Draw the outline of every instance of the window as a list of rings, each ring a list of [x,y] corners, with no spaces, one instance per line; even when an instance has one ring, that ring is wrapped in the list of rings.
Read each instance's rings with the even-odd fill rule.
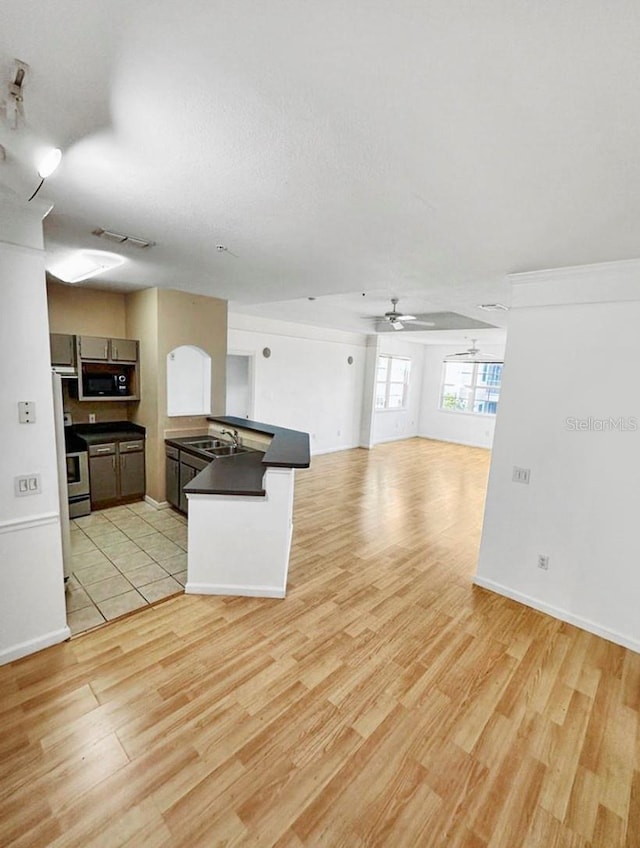
[[[407,407],[411,359],[387,355],[379,355],[378,360],[376,378],[376,392],[375,409],[380,410],[401,410]]]
[[[495,363],[445,362],[444,367],[440,405],[440,409],[461,412],[495,415],[497,411],[502,373],[503,363]]]

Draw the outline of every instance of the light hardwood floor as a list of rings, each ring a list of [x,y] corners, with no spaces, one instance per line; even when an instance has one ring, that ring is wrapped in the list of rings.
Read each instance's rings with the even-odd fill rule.
[[[182,596],[0,669],[0,846],[80,848],[223,846],[445,848],[637,848],[640,844],[640,656],[472,585],[489,459],[485,451],[420,440],[314,458],[312,470],[298,473],[289,597],[285,601]]]

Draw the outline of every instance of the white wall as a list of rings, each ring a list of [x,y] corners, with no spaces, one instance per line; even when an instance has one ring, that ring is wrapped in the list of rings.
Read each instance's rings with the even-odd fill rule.
[[[406,341],[388,333],[379,335],[378,354],[387,354],[410,358],[411,366],[408,400],[408,408],[404,410],[375,410],[373,424],[373,442],[378,443],[408,438],[418,435],[421,401],[424,345]]]
[[[312,454],[359,446],[366,348],[366,336],[317,328],[309,326],[230,313],[228,317],[228,351],[255,353],[254,396],[254,419],[310,433]],[[271,356],[267,359],[261,354],[265,347],[271,348]],[[348,356],[353,356],[353,365],[348,364]]]
[[[464,346],[456,345],[427,345],[424,349],[424,358],[422,392],[419,426],[419,436],[478,447],[491,448],[493,442],[495,426],[495,416],[445,411],[439,409],[444,359],[447,355],[464,350]],[[505,351],[504,345],[486,345],[479,345],[483,353],[503,358]]]
[[[7,662],[64,639],[70,635],[66,622],[52,391],[41,218],[44,208],[36,202],[32,208],[3,197],[0,209],[0,355],[4,364],[0,405],[0,431],[3,451],[0,502],[0,663]],[[42,494],[17,498],[14,493],[14,476],[40,474]],[[32,424],[18,424],[18,401],[35,401],[36,421]]]
[[[513,277],[514,291],[500,404],[498,412],[481,548],[475,582],[640,651],[640,535],[637,531],[640,469],[640,429],[603,431],[601,421],[624,419],[631,428],[640,418],[638,331],[640,324],[640,266],[640,262],[612,264]],[[512,483],[513,465],[531,469],[530,485]],[[550,557],[548,572],[536,567],[539,553]],[[571,418],[587,422],[584,430],[572,429]]]

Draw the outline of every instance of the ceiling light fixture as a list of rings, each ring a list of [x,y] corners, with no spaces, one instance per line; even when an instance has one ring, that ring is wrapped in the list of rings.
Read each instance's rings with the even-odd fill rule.
[[[53,261],[47,265],[47,270],[56,277],[68,283],[76,283],[117,267],[121,265],[126,261],[124,257],[115,254],[102,251],[80,250],[65,258],[57,261]]]
[[[51,175],[56,170],[60,163],[62,158],[62,152],[59,148],[55,148],[49,150],[42,158],[38,167],[38,175],[42,178],[34,192],[28,199],[29,202],[35,197],[42,186],[45,179]]]

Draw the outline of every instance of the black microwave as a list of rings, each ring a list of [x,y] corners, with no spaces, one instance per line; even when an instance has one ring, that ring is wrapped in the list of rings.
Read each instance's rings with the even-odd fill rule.
[[[97,372],[86,372],[83,376],[83,396],[103,397],[112,396],[110,397],[128,396],[130,392],[129,378],[127,374],[123,373],[112,374]]]

